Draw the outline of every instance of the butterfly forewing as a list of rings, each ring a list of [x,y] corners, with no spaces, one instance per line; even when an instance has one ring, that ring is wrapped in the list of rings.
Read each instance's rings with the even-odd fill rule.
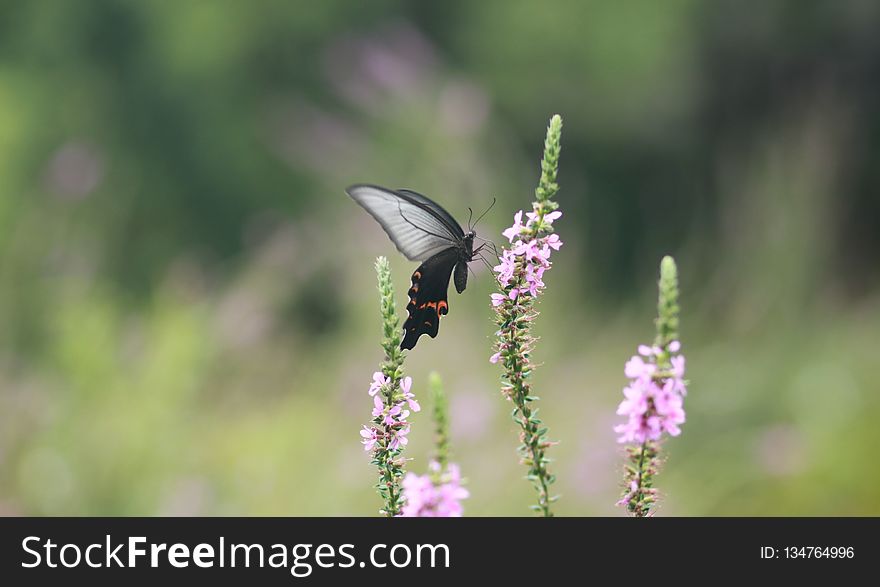
[[[427,197],[417,192],[407,189],[397,189],[397,193],[410,198],[416,202],[424,206],[430,213],[443,222],[450,234],[454,235],[458,240],[465,236],[462,228],[458,222],[443,208],[438,204]]]
[[[410,191],[394,191],[372,185],[360,184],[349,187],[346,191],[354,200],[368,211],[382,226],[400,252],[411,260],[424,261],[450,247],[458,247],[463,237],[462,229],[447,212],[425,197]]]

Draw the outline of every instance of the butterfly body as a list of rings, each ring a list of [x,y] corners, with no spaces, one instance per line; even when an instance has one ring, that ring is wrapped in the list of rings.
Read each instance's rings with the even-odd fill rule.
[[[427,334],[433,338],[438,335],[440,316],[448,313],[447,291],[451,277],[458,293],[462,293],[467,286],[468,263],[474,259],[473,241],[476,235],[473,231],[465,232],[456,220],[437,203],[414,191],[402,189],[394,190],[366,184],[358,184],[348,188],[346,192],[378,221],[400,252],[410,260],[422,262],[412,275],[407,307],[408,317],[404,324],[404,337],[401,343],[401,349],[413,349],[420,335]]]

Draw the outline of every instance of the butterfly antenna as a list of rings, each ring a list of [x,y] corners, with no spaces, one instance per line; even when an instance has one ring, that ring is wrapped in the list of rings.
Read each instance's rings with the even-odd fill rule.
[[[471,221],[473,217],[473,211],[471,207],[468,207],[469,214],[468,225],[468,230],[469,232],[473,230],[472,226]]]
[[[489,206],[477,219],[474,223],[472,228],[468,229],[473,230],[479,222],[494,206],[496,202],[497,201],[495,197],[493,197],[493,201]]]

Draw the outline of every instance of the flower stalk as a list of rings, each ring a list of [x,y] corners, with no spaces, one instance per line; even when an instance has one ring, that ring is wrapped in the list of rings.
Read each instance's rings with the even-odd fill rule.
[[[653,346],[640,345],[637,354],[626,363],[625,372],[630,381],[624,392],[625,398],[619,406],[617,413],[628,417],[627,422],[614,427],[619,435],[618,442],[627,444],[624,484],[624,494],[617,504],[626,507],[628,512],[635,517],[652,516],[657,502],[657,491],[654,487],[654,479],[662,464],[661,447],[664,436],[678,436],[681,432],[680,425],[685,422],[683,399],[687,392],[685,379],[685,358],[681,353],[679,338],[679,317],[677,269],[673,258],[666,255],[661,262],[659,284],[658,317],[656,321],[657,334]]]
[[[550,495],[550,488],[556,477],[547,470],[551,461],[546,454],[547,449],[555,443],[547,438],[548,429],[538,415],[538,409],[533,405],[538,398],[533,395],[530,380],[534,365],[530,362],[536,339],[531,333],[531,325],[538,314],[534,305],[544,288],[543,275],[551,267],[550,256],[553,250],[559,250],[563,243],[554,232],[553,224],[562,214],[553,198],[559,189],[556,182],[559,159],[562,123],[561,116],[553,115],[548,126],[541,165],[541,174],[531,212],[526,213],[527,220],[523,224],[523,210],[514,215],[514,225],[502,232],[511,244],[503,248],[499,265],[493,269],[497,274],[498,292],[490,295],[499,328],[491,362],[501,364],[504,370],[502,377],[502,394],[513,403],[512,417],[520,428],[520,443],[518,450],[522,463],[528,467],[527,478],[531,481],[537,493],[537,504],[531,507],[543,516],[552,517],[551,504],[559,498]]]
[[[400,329],[394,301],[394,291],[389,263],[385,257],[378,257],[375,266],[377,274],[383,330],[381,345],[386,356],[379,371],[375,372],[368,392],[373,398],[374,407],[372,413],[373,418],[370,426],[364,426],[360,433],[364,450],[371,453],[371,463],[377,467],[379,479],[376,488],[384,503],[384,508],[379,511],[381,515],[392,517],[400,514],[404,502],[402,485],[405,463],[402,453],[407,443],[410,426],[408,419],[411,410],[415,413],[421,409],[411,390],[412,378],[403,376],[403,364],[405,355],[400,348]]]
[[[429,376],[429,388],[431,393],[435,431],[434,441],[435,451],[432,461],[437,463],[441,472],[446,469],[449,463],[450,453],[448,411],[448,403],[439,374],[432,372]],[[440,482],[439,473],[435,477],[435,482]]]
[[[425,475],[417,475],[410,472],[404,477],[403,484],[405,503],[400,513],[405,517],[460,517],[463,512],[461,501],[469,496],[469,492],[462,485],[459,465],[449,462],[450,452],[449,443],[447,402],[439,375],[431,373],[429,381],[433,402],[433,412],[435,428],[435,453],[429,465],[430,473]]]

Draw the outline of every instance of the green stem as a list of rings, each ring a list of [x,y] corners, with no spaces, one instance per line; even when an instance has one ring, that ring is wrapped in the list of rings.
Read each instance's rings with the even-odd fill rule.
[[[400,339],[399,319],[396,312],[394,297],[394,290],[388,260],[384,257],[378,257],[375,265],[378,281],[383,328],[383,337],[381,345],[385,353],[385,358],[380,371],[391,381],[382,388],[381,393],[384,405],[388,407],[393,406],[396,402],[403,376],[403,363],[405,356],[399,347]],[[376,487],[385,504],[382,513],[389,518],[399,514],[403,504],[401,483],[404,473],[404,460],[401,455],[403,448],[391,449],[389,445],[400,424],[386,425],[379,416],[373,422],[374,427],[382,432],[382,438],[375,453],[373,460],[379,471],[379,482]]]
[[[556,479],[547,469],[549,461],[545,451],[552,444],[546,437],[548,431],[529,404],[535,401],[528,381],[532,367],[528,359],[535,340],[530,333],[530,323],[538,314],[533,308],[533,297],[527,293],[521,293],[514,302],[508,298],[513,289],[523,292],[527,290],[526,270],[524,260],[518,259],[515,263],[512,282],[498,290],[508,299],[497,309],[497,320],[500,330],[498,350],[505,369],[503,392],[514,404],[513,418],[521,428],[521,442],[518,451],[523,462],[529,467],[528,476],[538,495],[538,504],[531,507],[546,517],[552,517],[551,504],[556,498],[549,495],[549,487]],[[536,198],[531,207],[536,219],[519,237],[526,242],[549,235],[554,229],[545,220],[545,216],[559,207],[552,197],[559,191],[556,182],[560,150],[562,118],[554,114],[548,126],[541,166],[541,176],[535,192]]]
[[[429,375],[429,386],[431,390],[433,409],[433,417],[435,425],[435,451],[434,460],[440,465],[434,476],[435,483],[440,483],[441,478],[447,467],[450,457],[448,422],[448,405],[440,377],[435,371]]]

